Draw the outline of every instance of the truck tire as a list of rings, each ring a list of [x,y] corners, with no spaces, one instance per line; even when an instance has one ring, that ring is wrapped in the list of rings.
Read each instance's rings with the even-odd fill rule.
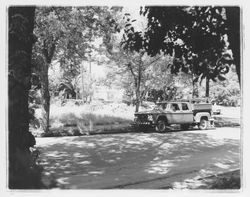
[[[157,121],[156,130],[160,132],[165,132],[167,128],[166,121],[162,120],[158,120],[160,121]]]
[[[208,126],[208,122],[205,118],[201,118],[200,122],[198,126],[200,130],[206,130]]]

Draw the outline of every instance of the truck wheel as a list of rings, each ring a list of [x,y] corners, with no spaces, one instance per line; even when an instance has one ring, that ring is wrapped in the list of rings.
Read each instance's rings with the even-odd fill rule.
[[[181,124],[181,130],[188,130],[189,128],[189,124]]]
[[[202,130],[203,130],[207,129],[208,125],[208,121],[206,119],[202,118],[200,121],[199,125],[199,129]]]
[[[156,130],[160,132],[164,132],[166,129],[166,122],[163,120],[159,120],[157,123]]]

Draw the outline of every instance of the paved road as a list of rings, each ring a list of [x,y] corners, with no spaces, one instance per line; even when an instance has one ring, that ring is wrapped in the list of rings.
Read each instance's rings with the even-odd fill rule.
[[[180,131],[165,133],[136,133],[114,134],[74,137],[46,138],[37,138],[37,145],[42,152],[40,160],[44,168],[44,180],[51,175],[57,179],[61,188],[95,189],[106,188],[138,188],[142,189],[173,188],[185,188],[188,184],[193,186],[198,184],[199,178],[240,168],[240,128],[218,128],[215,130],[210,130],[202,131],[198,130]]]

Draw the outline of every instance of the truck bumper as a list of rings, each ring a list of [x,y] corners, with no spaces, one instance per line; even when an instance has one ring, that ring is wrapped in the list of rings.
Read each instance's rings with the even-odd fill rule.
[[[133,122],[132,124],[137,126],[144,125],[152,126],[155,125],[151,122]]]
[[[212,117],[210,120],[209,118],[208,124],[208,128],[212,128],[210,129],[215,128],[214,123],[214,119]]]

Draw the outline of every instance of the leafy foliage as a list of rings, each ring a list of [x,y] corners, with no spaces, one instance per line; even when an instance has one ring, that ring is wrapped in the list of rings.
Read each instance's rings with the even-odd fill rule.
[[[234,63],[236,66],[236,72],[238,76],[238,79],[240,85],[241,83],[241,62],[240,57],[241,51],[240,47],[241,45],[241,41],[240,24],[242,24],[240,20],[240,7],[225,7],[227,20],[225,21],[227,28],[227,34],[229,42],[229,48],[232,50]]]
[[[236,106],[240,105],[241,94],[240,93],[240,88],[238,82],[237,76],[236,74],[235,67],[232,67],[231,71],[228,74],[228,76],[226,80],[222,81],[216,83],[212,82],[211,87],[211,94],[215,102],[218,104],[226,106]]]
[[[45,112],[44,119],[46,119],[47,129],[48,131],[49,127],[50,96],[49,87],[48,71],[51,63],[57,61],[60,65],[60,67],[63,71],[63,81],[67,81],[67,84],[72,84],[74,78],[79,77],[82,61],[88,60],[95,48],[93,43],[97,37],[103,37],[104,41],[109,39],[109,34],[117,30],[115,20],[111,17],[119,8],[98,7],[88,6],[86,7],[38,7],[36,10],[36,24],[34,32],[37,37],[37,42],[33,50],[33,58],[37,73],[39,75],[41,83],[41,89],[43,100],[43,107]]]
[[[148,26],[145,33],[135,32],[131,25],[126,26],[131,27],[126,30],[123,44],[124,48],[137,51],[141,49],[146,50],[149,55],[154,56],[159,53],[163,53],[174,57],[173,63],[170,66],[171,72],[176,74],[180,72],[192,73],[196,77],[196,81],[206,78],[214,80],[225,80],[224,75],[229,71],[229,67],[232,63],[232,58],[227,53],[227,29],[228,31],[226,12],[225,8],[221,7],[146,7],[141,9],[140,13],[148,18]]]

